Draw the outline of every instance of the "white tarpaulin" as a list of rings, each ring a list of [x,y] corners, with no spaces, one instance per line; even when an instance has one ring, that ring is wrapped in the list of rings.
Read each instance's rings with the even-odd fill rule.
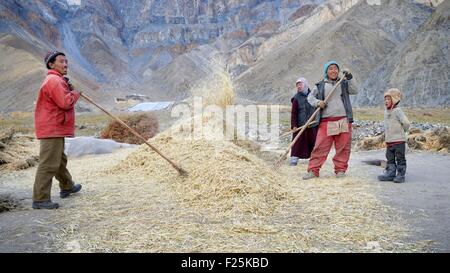
[[[168,108],[169,106],[173,104],[173,102],[143,102],[145,103],[140,103],[128,109],[128,111],[132,112],[143,111],[156,111]]]
[[[117,142],[110,139],[100,139],[92,137],[77,137],[73,138],[65,138],[65,149],[64,151],[67,156],[79,156],[91,154],[101,154],[110,153],[119,148],[127,148],[137,146],[132,144],[122,143]]]

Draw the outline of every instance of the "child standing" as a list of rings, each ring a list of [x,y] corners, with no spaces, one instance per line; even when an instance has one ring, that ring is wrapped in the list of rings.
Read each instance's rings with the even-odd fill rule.
[[[384,95],[385,106],[386,106],[384,117],[385,136],[387,165],[384,174],[377,177],[381,181],[393,181],[396,183],[402,183],[405,181],[406,167],[405,149],[406,143],[406,133],[410,126],[410,122],[398,105],[401,99],[401,91],[395,88],[393,88],[386,91]]]

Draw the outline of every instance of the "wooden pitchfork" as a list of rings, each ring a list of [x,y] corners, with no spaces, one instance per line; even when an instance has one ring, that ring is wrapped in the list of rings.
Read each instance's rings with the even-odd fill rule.
[[[296,129],[291,130],[287,132],[286,132],[279,137],[284,137],[291,134],[295,133],[302,129],[305,125],[304,125],[300,127],[299,127]],[[317,123],[316,121],[312,121],[310,125]]]
[[[160,152],[157,148],[152,145],[144,138],[137,132],[120,119],[112,114],[96,103],[89,97],[82,93],[79,95],[89,102],[97,107],[106,114],[114,119],[127,129],[137,137],[141,140],[154,151],[171,164],[178,172],[181,176],[188,176],[187,172],[178,165],[171,160]]]

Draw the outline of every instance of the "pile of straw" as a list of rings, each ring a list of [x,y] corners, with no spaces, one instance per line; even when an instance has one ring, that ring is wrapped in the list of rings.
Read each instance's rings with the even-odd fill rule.
[[[148,113],[129,114],[129,115],[121,117],[122,121],[132,128],[143,137],[148,139],[156,135],[158,131],[159,127],[158,119],[155,114],[150,112]],[[142,140],[136,136],[132,134],[126,129],[116,120],[111,120],[101,133],[101,139],[111,139],[117,142],[133,144],[143,144]]]
[[[425,250],[426,242],[409,241],[408,225],[403,221],[399,213],[380,202],[372,192],[372,186],[354,177],[335,180],[328,165],[322,173],[322,177],[315,180],[301,181],[297,176],[305,171],[303,165],[296,168],[282,167],[274,189],[279,191],[279,185],[289,194],[279,201],[276,196],[271,196],[269,185],[260,186],[250,181],[243,185],[236,181],[246,179],[231,174],[235,181],[230,181],[226,172],[221,179],[205,181],[205,186],[195,179],[201,176],[210,177],[204,172],[186,164],[191,176],[185,180],[180,180],[174,171],[162,166],[159,170],[142,161],[142,171],[136,164],[126,165],[122,160],[111,175],[106,175],[101,166],[96,165],[97,170],[83,172],[83,192],[69,200],[64,199],[59,203],[65,208],[56,211],[55,225],[63,227],[57,235],[55,244],[61,252],[69,250],[68,242],[79,247],[79,252],[284,252],[420,252]],[[86,165],[94,160],[105,165],[111,155],[104,155],[104,159],[78,159]],[[252,170],[248,169],[242,176],[252,174]],[[130,154],[129,160],[133,160],[136,154]],[[215,174],[217,169],[208,165]],[[230,187],[225,187],[225,183],[231,183]],[[256,210],[260,205],[264,210]],[[243,188],[250,193],[245,195]],[[266,171],[259,176],[266,176]]]
[[[148,141],[188,171],[189,177],[182,177],[165,161],[144,145],[132,150],[121,151],[119,155],[113,154],[71,160],[71,169],[76,180],[84,185],[83,189],[77,197],[59,200],[63,209],[55,210],[54,225],[64,227],[55,236],[55,245],[59,251],[102,252],[361,252],[420,252],[426,250],[426,243],[410,242],[408,226],[398,212],[380,202],[373,192],[373,185],[360,179],[350,171],[349,177],[336,180],[329,162],[324,166],[319,179],[303,181],[299,177],[306,172],[306,164],[295,167],[283,166],[277,171],[273,171],[271,162],[266,162],[230,141],[184,138],[192,128],[181,123]],[[210,123],[215,121],[205,118],[201,122]],[[170,132],[180,132],[176,136]]]
[[[0,170],[5,171],[23,170],[35,166],[38,162],[38,158],[39,150],[38,143],[33,136],[28,135],[16,134],[14,130],[7,130],[7,132],[0,132]]]
[[[450,150],[450,136],[449,131],[446,126],[438,129],[423,131],[419,129],[414,128],[410,130],[407,136],[407,143],[409,148],[417,150],[421,150],[436,151],[443,153],[448,153]],[[373,150],[385,148],[385,138],[384,134],[380,134],[382,135],[367,137],[357,142],[355,146],[356,150]]]
[[[230,142],[224,141],[209,141],[204,139],[194,140],[184,140],[162,134],[149,141],[164,153],[175,159],[189,174],[188,178],[181,177],[167,162],[163,160],[146,146],[141,146],[137,151],[130,155],[111,171],[112,173],[129,172],[149,176],[171,187],[182,200],[190,205],[204,207],[209,207],[221,212],[230,211],[248,212],[256,214],[265,214],[273,212],[275,205],[287,196],[280,183],[280,177],[271,169],[269,165],[254,155]]]
[[[417,129],[411,132],[407,139],[408,146],[414,149],[423,150],[440,151],[438,152],[448,153],[450,150],[450,135],[449,131],[447,127],[443,127],[438,129],[423,131]]]

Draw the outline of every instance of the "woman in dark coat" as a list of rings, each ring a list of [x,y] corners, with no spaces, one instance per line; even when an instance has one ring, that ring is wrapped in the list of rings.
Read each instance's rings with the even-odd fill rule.
[[[295,130],[296,129],[304,125],[316,109],[308,103],[307,98],[309,93],[311,92],[308,86],[308,84],[305,78],[301,77],[296,82],[297,93],[291,100],[292,104],[291,119],[291,129]],[[314,147],[315,142],[317,133],[317,124],[312,124],[311,128],[307,128],[302,134],[291,149],[291,155],[290,166],[296,166],[299,158],[304,159],[310,158],[311,153]],[[296,137],[299,131],[295,132],[292,139]]]

